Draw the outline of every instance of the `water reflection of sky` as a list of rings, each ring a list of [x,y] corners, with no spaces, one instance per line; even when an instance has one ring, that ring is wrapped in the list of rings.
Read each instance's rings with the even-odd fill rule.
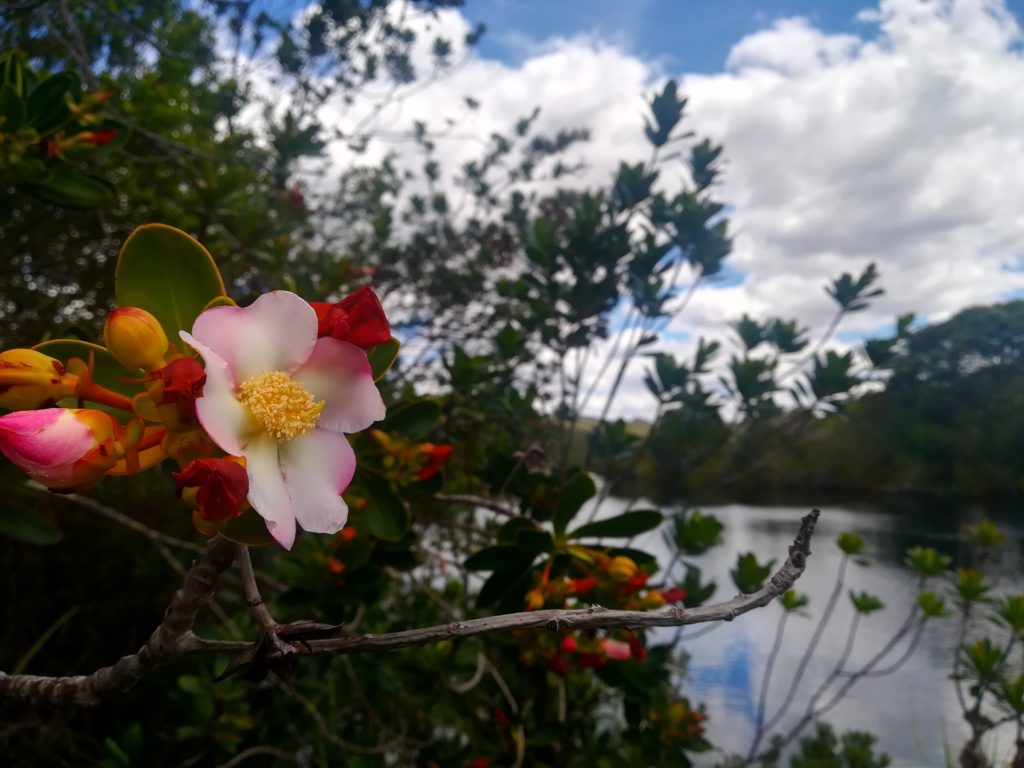
[[[845,592],[867,590],[882,599],[887,609],[862,620],[847,669],[857,669],[884,645],[908,615],[916,600],[916,582],[902,565],[904,549],[920,543],[955,555],[957,530],[965,521],[979,517],[981,510],[903,508],[900,512],[830,507],[823,511],[808,571],[796,587],[811,597],[810,616],[790,618],[769,691],[769,718],[783,698],[833,585],[841,556],[834,540],[843,530],[862,534],[870,549],[871,565],[848,567],[844,595],[810,663],[793,705],[779,726],[785,731],[802,717],[810,697],[834,667],[848,639],[854,613]],[[967,734],[948,675],[955,646],[955,622],[948,620],[934,623],[909,661],[890,676],[861,680],[824,719],[838,730],[866,730],[878,735],[881,748],[890,755],[896,768],[935,768],[946,764],[946,748],[956,753]],[[711,742],[733,752],[745,752],[753,735],[761,681],[781,610],[773,604],[711,632],[697,626],[684,632],[683,647],[691,657],[683,686],[687,696],[708,706]],[[730,569],[738,552],[755,551],[761,559],[784,557],[805,508],[729,505],[705,508],[726,522],[722,546],[692,561],[720,585],[713,601],[732,596]],[[1019,533],[1000,566],[1005,586],[1021,585],[1020,523],[1010,524]],[[656,553],[664,564],[669,554],[659,532],[650,532],[632,544]],[[602,508],[600,517],[615,515],[622,507],[611,500]],[[1005,756],[1009,744],[992,745],[1000,757]],[[669,640],[675,631],[665,629],[658,637]],[[891,659],[897,658],[905,645],[900,644]]]

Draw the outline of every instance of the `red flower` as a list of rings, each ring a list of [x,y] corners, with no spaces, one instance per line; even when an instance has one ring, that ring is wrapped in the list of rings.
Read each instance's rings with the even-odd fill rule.
[[[426,456],[426,462],[420,469],[417,474],[418,480],[424,481],[435,475],[441,468],[454,451],[453,445],[437,445],[430,443],[423,443],[418,446],[420,454]]]
[[[639,572],[620,587],[620,592],[624,594],[629,594],[637,591],[645,586],[649,577],[648,574]]]
[[[562,639],[561,647],[562,651],[569,652],[573,652],[577,650],[577,642],[575,636],[567,636]]]
[[[584,577],[586,578],[571,579],[573,593],[579,595],[590,591],[597,585],[598,581],[596,577]]]
[[[555,654],[548,659],[548,666],[553,672],[562,677],[566,676],[568,672],[568,662],[563,656]]]
[[[686,591],[679,587],[673,587],[661,592],[662,596],[666,603],[670,604],[685,601],[687,597]]]
[[[630,636],[627,641],[633,659],[642,662],[647,658],[647,650],[638,636]]]
[[[162,380],[164,385],[164,402],[178,405],[184,415],[195,420],[195,400],[202,395],[206,377],[203,367],[195,358],[177,358],[166,366],[151,374],[150,378]]]
[[[604,654],[588,652],[579,653],[578,660],[579,665],[584,668],[594,668],[603,667],[606,662],[606,658]]]
[[[365,349],[387,342],[391,337],[390,326],[377,296],[370,287],[365,287],[336,303],[310,302],[318,318],[318,337],[328,336],[351,343]]]
[[[210,522],[223,522],[239,515],[247,496],[249,483],[246,469],[233,460],[223,458],[195,459],[181,472],[172,474],[179,491],[186,488],[199,488],[195,496],[201,518]]]
[[[116,137],[119,132],[115,129],[107,129],[97,131],[82,133],[84,140],[96,147],[102,146],[108,143]]]

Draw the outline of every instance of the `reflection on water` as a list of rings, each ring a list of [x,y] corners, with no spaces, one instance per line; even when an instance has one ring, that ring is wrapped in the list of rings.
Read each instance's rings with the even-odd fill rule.
[[[812,598],[808,616],[789,618],[784,642],[772,676],[768,712],[770,718],[785,695],[804,650],[834,584],[841,555],[834,541],[845,530],[865,537],[871,560],[870,566],[851,565],[847,571],[847,589],[866,590],[881,598],[887,608],[860,621],[848,669],[857,669],[889,640],[914,605],[916,582],[902,564],[904,549],[919,543],[956,556],[958,531],[963,524],[981,518],[983,510],[910,506],[906,508],[824,507],[808,569],[796,588]],[[880,746],[900,768],[937,768],[946,764],[945,748],[958,752],[966,733],[948,674],[956,643],[954,618],[935,621],[910,659],[890,676],[861,680],[825,718],[837,731],[855,729],[876,733]],[[781,610],[774,604],[710,631],[697,626],[684,632],[684,647],[691,656],[685,688],[688,697],[707,704],[711,742],[732,752],[745,752],[753,735],[761,681]],[[692,561],[719,584],[715,602],[733,594],[729,571],[737,552],[754,551],[761,558],[783,558],[806,508],[729,505],[703,508],[726,522],[722,545]],[[779,726],[784,730],[802,717],[810,697],[833,668],[847,641],[854,612],[845,593],[810,663],[792,707]],[[998,569],[1001,589],[1019,591],[1024,584],[1021,546],[1024,539],[1020,517],[1011,511],[988,513],[1011,535]],[[668,552],[659,532],[650,532],[633,544],[657,553],[664,564]],[[609,499],[600,516],[617,514],[623,507]],[[1008,761],[1009,743],[995,745],[997,757]],[[665,630],[667,640],[675,631]]]

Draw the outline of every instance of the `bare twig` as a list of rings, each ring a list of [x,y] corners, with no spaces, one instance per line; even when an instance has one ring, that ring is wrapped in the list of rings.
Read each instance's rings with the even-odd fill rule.
[[[295,652],[293,646],[281,639],[278,633],[280,626],[270,613],[264,601],[256,583],[256,579],[248,547],[240,546],[238,559],[242,582],[243,594],[253,617],[260,627],[264,637],[277,653],[285,656]]]
[[[673,605],[656,611],[610,610],[597,605],[583,610],[545,610],[492,616],[384,634],[308,640],[292,647],[296,655],[343,655],[361,652],[376,652],[516,630],[541,629],[556,631],[574,631],[584,629],[630,628],[686,625],[730,620],[766,605],[792,587],[805,570],[819,511],[813,510],[804,517],[784,564],[761,589],[717,604],[689,609]],[[256,646],[250,642],[206,640],[191,632],[199,609],[211,599],[218,577],[233,561],[240,547],[219,537],[213,539],[205,557],[190,570],[181,589],[176,594],[162,623],[140,651],[88,676],[52,677],[0,674],[0,695],[36,702],[63,702],[84,705],[95,704],[104,696],[128,689],[153,667],[188,653],[230,653],[251,654]]]

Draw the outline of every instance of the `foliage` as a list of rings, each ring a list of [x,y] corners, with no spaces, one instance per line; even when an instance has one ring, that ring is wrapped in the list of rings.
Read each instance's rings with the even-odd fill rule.
[[[125,369],[112,341],[98,346],[100,320],[113,304],[148,310],[172,344],[201,311],[285,287],[310,300],[336,298],[372,278],[408,351],[393,339],[369,347],[366,360],[388,406],[386,419],[351,440],[359,469],[345,494],[350,524],[334,536],[301,535],[292,551],[255,550],[269,605],[279,622],[311,620],[377,634],[511,611],[603,607],[642,610],[700,606],[717,588],[691,560],[722,543],[723,522],[697,509],[641,504],[609,515],[610,491],[636,480],[663,496],[772,474],[787,445],[805,466],[822,468],[820,444],[844,430],[879,452],[890,414],[917,450],[941,461],[934,431],[962,422],[929,418],[987,375],[1013,391],[1016,335],[1000,325],[1002,347],[988,346],[984,312],[960,325],[911,331],[912,318],[899,318],[892,336],[867,342],[862,354],[825,348],[841,320],[882,293],[874,263],[825,285],[836,319],[817,340],[796,318],[740,318],[731,327],[737,339],[700,339],[691,357],[674,355],[662,335],[700,287],[720,276],[732,246],[726,205],[716,198],[724,148],[685,130],[687,101],[670,80],[651,95],[644,131],[652,153],[648,163],[623,162],[601,188],[582,188],[567,153],[587,137],[586,126],[542,134],[534,110],[485,139],[481,154],[457,168],[443,166],[435,149],[452,123],[418,124],[406,138],[423,154],[420,172],[397,168],[391,159],[346,168],[337,186],[312,188],[301,166],[324,162],[331,143],[362,151],[375,139],[368,123],[347,134],[320,119],[325,104],[352,104],[371,85],[399,95],[442,75],[477,41],[432,38],[430,71],[416,71],[416,34],[392,2],[324,3],[285,21],[249,2],[111,4],[71,0],[61,5],[75,34],[64,38],[49,3],[0,19],[0,44],[21,49],[40,85],[2,96],[4,115],[35,115],[32,94],[82,79],[86,93],[115,93],[96,110],[123,142],[82,158],[59,152],[39,167],[5,155],[2,182],[12,201],[3,313],[5,346],[26,345],[52,356],[74,376],[132,400],[99,401],[178,439],[159,448],[185,465],[197,445],[181,438],[195,428],[157,380]],[[251,663],[223,683],[224,662],[199,655],[150,679],[93,718],[79,713],[3,732],[0,751],[113,765],[221,762],[247,748],[272,745],[306,762],[360,765],[686,765],[710,748],[704,709],[685,695],[685,650],[641,629],[513,634],[384,653],[369,663],[343,656],[276,671]],[[158,471],[108,481],[95,490],[97,516],[73,513],[89,500],[54,498],[4,476],[9,506],[0,517],[0,552],[10,565],[0,668],[53,674],[98,667],[139,647],[198,542],[215,531],[251,545],[268,541],[260,519],[207,520],[176,499],[171,476]],[[907,632],[950,613],[1021,633],[1018,598],[994,594],[977,557],[940,588],[931,583],[952,566],[947,555],[917,547],[906,558],[921,582]],[[1020,682],[994,654],[1010,645],[983,639],[958,651],[955,674],[979,704],[1021,717]],[[835,736],[822,724],[793,757],[793,766],[886,766],[867,735]],[[66,165],[113,182],[118,193],[99,214],[38,191]],[[199,630],[223,639],[254,636],[250,611],[231,579]],[[654,416],[642,427],[609,417],[624,375],[642,364]],[[762,587],[777,561],[739,554],[731,578],[742,593]],[[780,600],[782,623],[811,613],[808,597],[790,590]],[[295,97],[276,105],[259,92],[261,67]],[[980,525],[964,542],[979,552],[998,550],[1000,535]],[[46,609],[55,594],[86,611],[56,621]],[[876,596],[850,589],[854,610],[866,615],[884,607]],[[659,527],[672,559],[661,562],[641,542]],[[845,533],[835,542],[844,557],[863,557],[865,540]],[[861,455],[849,471],[884,479],[876,457]],[[453,3],[433,0],[410,4],[425,15]],[[125,544],[143,527],[154,549]],[[19,137],[35,153],[52,134]],[[992,412],[1016,424],[1005,396]],[[66,121],[63,139],[92,124]],[[856,672],[838,667],[822,688]],[[597,384],[611,382],[604,403],[595,400]],[[225,58],[217,42],[225,35],[235,53]],[[142,443],[127,443],[126,467]]]

